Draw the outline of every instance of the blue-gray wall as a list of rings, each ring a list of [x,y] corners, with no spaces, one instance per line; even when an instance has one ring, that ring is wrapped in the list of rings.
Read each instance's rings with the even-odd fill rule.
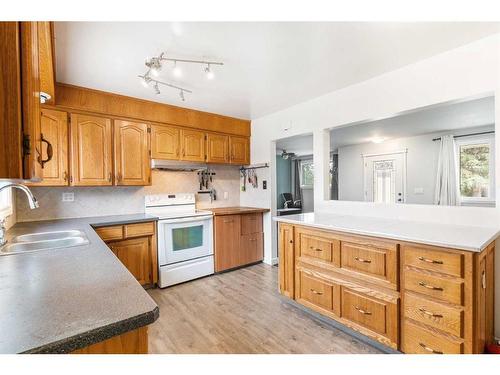
[[[276,158],[277,190],[277,208],[283,208],[284,201],[281,195],[283,193],[291,192],[292,188],[291,173],[291,167],[292,163],[290,158],[285,160],[279,155],[277,155]]]

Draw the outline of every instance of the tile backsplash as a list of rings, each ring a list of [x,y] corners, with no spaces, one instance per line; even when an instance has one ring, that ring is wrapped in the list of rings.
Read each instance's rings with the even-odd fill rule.
[[[150,194],[185,192],[196,192],[199,188],[198,175],[194,172],[152,171],[152,185],[144,187],[32,187],[31,190],[39,201],[40,207],[34,210],[30,210],[25,198],[18,195],[16,202],[18,222],[65,218],[125,214],[144,212],[144,196]],[[240,204],[239,170],[234,166],[216,166],[212,168],[216,174],[211,185],[217,192],[217,200],[211,204],[209,194],[200,194],[196,195],[197,207],[202,208],[236,206]],[[74,192],[74,202],[62,202],[62,193]],[[228,198],[224,200],[224,192],[228,192]]]

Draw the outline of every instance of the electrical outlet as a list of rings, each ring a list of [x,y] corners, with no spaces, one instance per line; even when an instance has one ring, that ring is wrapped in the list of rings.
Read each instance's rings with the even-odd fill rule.
[[[226,191],[224,191],[223,196],[224,200],[227,200],[229,196],[228,192]]]
[[[74,200],[74,192],[69,192],[65,193],[62,193],[62,202],[73,202]]]
[[[266,190],[267,188],[267,181],[265,180],[263,180],[263,189]]]

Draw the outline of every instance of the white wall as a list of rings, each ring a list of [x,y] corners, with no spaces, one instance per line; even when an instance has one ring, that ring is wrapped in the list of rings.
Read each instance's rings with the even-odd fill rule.
[[[339,159],[339,200],[358,201],[364,201],[363,186],[363,178],[364,172],[362,154],[386,153],[407,150],[406,187],[406,204],[433,204],[439,149],[439,142],[433,142],[432,139],[446,134],[459,135],[494,130],[494,126],[484,126],[445,132],[433,133],[410,137],[387,140],[380,144],[368,143],[339,147],[338,151]],[[423,188],[423,193],[415,194],[414,188]]]
[[[344,213],[436,222],[459,223],[466,225],[497,225],[500,221],[500,208],[455,207],[419,205],[379,205],[367,202],[328,201],[328,168],[329,136],[327,129],[355,122],[385,118],[401,112],[445,102],[489,94],[495,94],[495,123],[500,125],[500,33],[492,36],[371,79],[302,103],[252,121],[251,155],[252,163],[271,162],[270,175],[274,176],[275,141],[282,138],[313,132],[315,171],[315,212],[330,210],[340,213]],[[274,190],[268,190],[258,201],[275,212]],[[496,284],[496,334],[500,337],[500,283]],[[276,227],[273,225],[273,238],[265,247],[267,258],[276,257]],[[500,187],[500,174],[498,170],[500,158],[500,147],[496,147],[496,175],[497,197]],[[500,276],[500,257],[496,258],[496,273]],[[496,145],[500,144],[500,131],[496,131]],[[246,201],[246,193],[241,193],[241,200]]]

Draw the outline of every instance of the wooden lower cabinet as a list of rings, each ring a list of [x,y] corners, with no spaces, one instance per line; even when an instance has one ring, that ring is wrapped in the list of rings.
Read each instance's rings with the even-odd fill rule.
[[[258,262],[263,260],[263,245],[264,241],[262,229],[262,213],[249,213],[247,214],[238,214],[216,215],[214,218],[214,239],[215,271],[219,272]]]
[[[152,287],[157,283],[158,279],[157,247],[156,234],[156,222],[141,223],[101,227],[95,229],[97,233],[107,244],[111,250],[137,280],[140,284],[146,287]]]
[[[136,329],[108,339],[74,351],[70,354],[148,354],[148,326],[142,327]]]
[[[341,233],[286,223],[279,223],[279,288],[282,295],[293,299],[307,307],[333,319],[383,344],[406,353],[438,354],[482,353],[487,343],[493,342],[494,262],[494,242],[481,252],[471,252]]]

